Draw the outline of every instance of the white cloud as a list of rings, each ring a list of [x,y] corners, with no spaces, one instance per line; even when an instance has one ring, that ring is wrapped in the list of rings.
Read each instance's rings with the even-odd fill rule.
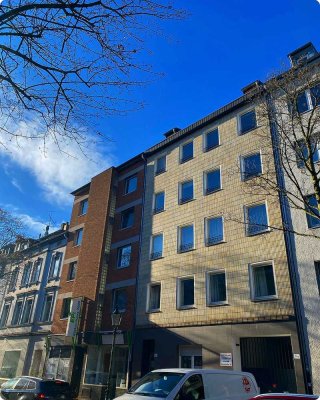
[[[36,120],[29,120],[10,127],[10,132],[14,131],[17,135],[14,140],[10,139],[8,135],[0,132],[0,149],[0,153],[9,158],[11,162],[19,166],[28,171],[34,176],[46,199],[51,203],[62,204],[71,202],[72,198],[69,193],[88,182],[94,176],[112,165],[114,161],[111,152],[111,144],[107,143],[96,143],[92,140],[87,143],[85,156],[81,151],[78,145],[73,141],[60,137],[60,149],[53,139],[53,137],[49,137],[45,143],[44,149],[42,139],[33,139],[22,137],[27,136],[33,131],[35,136],[40,135],[43,129],[40,123]]]
[[[23,190],[18,181],[14,178],[11,180],[11,184],[16,188],[22,193],[23,193]]]

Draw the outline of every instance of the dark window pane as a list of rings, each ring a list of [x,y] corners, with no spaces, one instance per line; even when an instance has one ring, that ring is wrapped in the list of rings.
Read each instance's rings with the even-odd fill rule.
[[[118,311],[122,312],[126,310],[127,304],[127,294],[125,289],[116,289],[114,292],[114,300],[113,305],[114,309],[118,308]]]
[[[194,280],[192,279],[183,279],[185,280],[181,280],[181,305],[184,306],[190,306],[194,304]]]
[[[309,152],[305,141],[301,140],[297,142],[296,146],[296,150],[297,166],[300,168],[304,168],[309,160],[310,159],[309,154]],[[318,145],[316,141],[314,141],[310,147],[311,147],[310,154],[311,152],[313,162],[315,163],[319,161],[320,157],[319,156],[319,152]]]
[[[241,115],[240,118],[240,133],[245,133],[255,128],[256,126],[256,115],[254,110],[251,111]]]
[[[193,181],[191,180],[192,181],[188,181],[181,184],[181,194],[180,203],[183,203],[192,200],[194,196],[193,185]]]
[[[123,211],[121,215],[121,228],[128,228],[132,226],[133,226],[134,220],[134,210],[135,209],[131,208],[130,209]]]
[[[71,298],[67,298],[63,299],[62,307],[61,316],[62,320],[64,318],[68,318],[70,312],[71,302]]]
[[[76,246],[81,245],[83,236],[83,228],[80,229],[75,232],[75,244]]]
[[[118,250],[118,268],[124,268],[129,266],[130,265],[131,257],[131,245],[128,245],[123,247]]]
[[[315,264],[315,269],[316,277],[318,288],[319,296],[320,294],[320,262],[318,261],[317,261],[313,264]]]
[[[319,106],[320,104],[320,84],[317,85],[310,89],[311,98],[313,107]]]
[[[212,218],[208,220],[207,221],[207,243],[208,245],[218,243],[222,241],[223,241],[223,221],[222,217],[218,217],[216,218]]]
[[[276,295],[275,285],[273,273],[273,269],[272,265],[266,265],[259,267],[254,267],[253,271],[254,283],[254,294],[255,298],[263,297],[272,296]]]
[[[225,274],[223,271],[222,273],[218,273],[212,274],[210,276],[210,303],[214,303],[225,302],[226,300],[226,281]]]
[[[158,158],[156,162],[156,174],[158,174],[162,173],[166,171],[166,156],[161,156],[163,157]]]
[[[8,318],[11,306],[11,303],[6,303],[3,308],[0,321],[0,327],[5,327],[7,323]]]
[[[190,142],[182,146],[181,162],[184,162],[193,158],[193,142]]]
[[[190,226],[185,226],[180,228],[180,250],[181,252],[191,250],[189,249],[193,249],[194,245],[194,240],[193,225],[188,225]]]
[[[307,96],[306,92],[303,92],[297,96],[297,102],[296,100],[297,107],[297,111],[300,113],[302,113],[308,110],[309,108]]]
[[[268,227],[267,213],[265,204],[261,204],[256,206],[248,207],[247,210],[247,233],[250,235],[265,231]]]
[[[45,297],[41,320],[44,322],[46,322],[50,321],[51,317],[51,313],[53,300],[53,295],[46,295]]]
[[[219,169],[206,173],[206,193],[208,194],[220,189],[221,189],[221,178],[220,169]]]
[[[33,305],[34,298],[31,299],[27,299],[25,302],[22,316],[21,320],[21,324],[25,324],[30,322]]]
[[[255,154],[243,157],[243,179],[248,179],[259,175],[262,173],[262,169],[261,158],[260,153],[256,153],[258,154]]]
[[[18,325],[20,321],[21,314],[23,305],[23,301],[22,300],[18,300],[20,301],[17,301],[15,306],[13,315],[12,320],[12,325]]]
[[[181,356],[181,368],[192,368],[192,356]]]
[[[149,305],[150,310],[159,310],[160,308],[160,298],[161,288],[160,284],[156,284],[158,285],[152,285],[150,288],[150,307]]]
[[[84,199],[86,200],[81,201],[80,206],[80,215],[83,215],[87,213],[88,207],[88,199]]]
[[[134,176],[127,178],[125,182],[125,194],[128,194],[136,190],[137,188],[137,176]]]
[[[219,134],[218,129],[216,129],[212,131],[207,133],[205,136],[205,150],[207,151],[216,147],[219,145]]]
[[[163,245],[163,236],[164,235],[161,234],[153,236],[152,241],[152,248],[151,259],[156,259],[162,257]]]
[[[69,271],[68,280],[74,280],[76,275],[77,265],[77,261],[70,263],[69,267]]]
[[[308,227],[311,228],[318,227],[320,224],[320,215],[317,202],[315,195],[311,195],[306,198],[306,202],[307,220]]]
[[[160,212],[164,210],[165,194],[164,192],[162,192],[155,194],[154,212],[156,213]]]

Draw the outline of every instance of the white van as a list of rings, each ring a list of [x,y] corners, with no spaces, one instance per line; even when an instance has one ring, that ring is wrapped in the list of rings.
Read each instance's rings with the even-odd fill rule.
[[[117,398],[123,400],[158,400],[162,398],[168,400],[246,400],[259,394],[259,390],[253,374],[239,371],[232,371],[208,369],[160,369],[151,372],[146,375],[128,390],[128,392]]]

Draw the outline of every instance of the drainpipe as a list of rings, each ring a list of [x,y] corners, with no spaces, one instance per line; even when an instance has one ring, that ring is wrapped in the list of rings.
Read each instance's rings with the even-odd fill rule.
[[[145,194],[146,182],[147,163],[144,155],[142,152],[141,156],[144,162],[144,179],[142,199],[142,207],[141,216],[140,229],[139,248],[138,263],[137,267],[135,291],[135,298],[133,316],[134,314],[133,321],[133,325],[131,341],[131,350],[129,366],[128,383],[128,387],[130,387],[132,383],[132,361],[134,350],[136,324],[137,296],[138,292],[139,272],[141,257],[141,250],[143,225],[144,215]]]
[[[313,394],[311,369],[307,336],[305,328],[302,296],[300,291],[298,265],[295,248],[294,233],[289,203],[288,200],[284,194],[285,188],[285,180],[283,171],[281,167],[280,157],[278,143],[279,145],[278,132],[276,125],[273,121],[273,117],[275,115],[275,108],[270,94],[266,91],[266,98],[268,110],[268,116],[270,123],[270,129],[277,180],[277,184],[280,189],[279,198],[281,211],[282,221],[285,221],[288,228],[284,230],[284,235],[289,271],[290,280],[294,307],[296,316],[296,323],[299,343],[301,354],[301,360],[302,364],[305,388],[307,394]]]

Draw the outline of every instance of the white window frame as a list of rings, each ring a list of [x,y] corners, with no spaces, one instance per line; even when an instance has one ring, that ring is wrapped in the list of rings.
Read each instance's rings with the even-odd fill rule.
[[[44,294],[43,303],[40,316],[40,323],[43,324],[50,324],[52,321],[53,315],[53,311],[55,307],[56,295],[56,291],[49,290],[51,291],[46,291]],[[43,318],[44,309],[45,305],[45,297],[52,295],[52,301],[49,313],[49,319],[44,321]]]
[[[320,82],[318,82],[318,83],[310,88],[307,88],[298,93],[297,97],[295,101],[297,102],[297,99],[300,94],[305,93],[308,105],[308,109],[306,110],[307,111],[299,112],[297,108],[297,103],[295,106],[298,113],[302,115],[303,114],[307,113],[311,111],[315,108],[319,107],[319,105],[314,107],[312,102],[311,89],[316,86],[320,84]]]
[[[176,304],[177,310],[182,310],[191,309],[196,307],[196,295],[195,297],[196,292],[196,288],[195,275],[186,275],[188,276],[177,277],[176,286]],[[193,279],[194,287],[193,291],[194,291],[193,295],[194,299],[194,303],[191,305],[182,305],[181,296],[182,293],[181,286],[182,281],[187,280],[191,280],[189,279]]]
[[[7,300],[5,299],[3,303],[3,305],[1,311],[0,320],[2,319],[3,313],[6,305],[9,305],[8,313],[4,324],[2,325],[4,326],[0,326],[0,329],[6,328],[8,324],[9,319],[11,315],[12,309],[12,300]]]
[[[206,305],[210,307],[211,306],[229,305],[228,298],[228,282],[226,269],[215,269],[206,272]],[[210,288],[210,277],[213,275],[217,275],[223,273],[224,273],[225,277],[226,301],[210,302],[210,296],[211,293]]]
[[[165,172],[167,171],[167,154],[164,154],[164,155],[157,157],[154,164],[155,164],[154,174],[155,176],[160,175]],[[159,172],[157,172],[158,164],[158,160],[164,157],[165,159],[165,166],[164,170],[162,170]]]
[[[35,303],[36,299],[35,295],[24,296],[24,301],[22,310],[20,318],[19,325],[31,324],[33,319],[33,315],[35,307]],[[26,305],[26,301],[31,299],[33,300],[31,310],[30,309],[29,321],[27,322],[22,323],[22,317],[23,317]]]
[[[248,153],[243,155],[240,155],[240,173],[241,181],[243,182],[248,181],[256,177],[263,175],[264,171],[263,159],[262,158],[262,153],[261,148],[259,151],[253,152]],[[261,173],[257,175],[247,178],[245,178],[244,163],[244,159],[247,157],[252,156],[257,154],[260,154],[261,168]]]
[[[151,261],[154,260],[160,259],[164,257],[164,234],[163,232],[159,232],[151,235],[150,240],[149,258]],[[152,257],[153,253],[153,243],[154,237],[159,236],[162,235],[162,255],[159,257],[154,258]]]
[[[182,164],[183,164],[193,159],[194,159],[194,143],[194,139],[190,139],[192,140],[187,141],[179,146],[179,163]],[[193,153],[192,157],[185,160],[183,160],[183,147],[189,144],[190,143],[192,143],[193,145]]]
[[[132,193],[136,191],[138,187],[138,178],[137,174],[134,174],[124,179],[124,195],[127,195]],[[134,190],[128,191],[128,183],[129,183],[131,179],[132,179],[135,178],[136,180],[136,186]]]
[[[195,194],[194,179],[192,178],[190,179],[188,179],[181,182],[179,182],[178,189],[178,204],[181,205],[189,202],[195,200]],[[188,200],[182,201],[182,185],[189,182],[192,182],[193,193],[193,197],[192,198]]]
[[[164,211],[165,211],[166,195],[165,190],[161,190],[154,193],[153,200],[152,211],[153,209],[153,214],[158,214]],[[158,211],[155,209],[156,203],[156,196],[160,194],[163,193],[164,195],[164,205],[163,209]]]
[[[225,225],[224,217],[221,215],[214,215],[212,216],[206,217],[204,220],[204,238],[205,246],[214,246],[223,243],[225,243],[225,230],[224,223]],[[223,238],[221,241],[214,243],[208,243],[208,236],[209,232],[208,225],[209,220],[216,219],[221,217],[222,221],[222,228]]]
[[[178,241],[177,252],[180,253],[185,253],[193,250],[196,248],[195,245],[195,223],[193,222],[191,223],[187,223],[180,226],[178,226],[178,233],[177,237]],[[187,250],[181,251],[181,229],[189,226],[193,226],[193,247]]]
[[[191,368],[194,369],[199,369],[199,370],[203,369],[203,363],[202,346],[187,346],[181,345],[183,346],[179,346],[179,368],[182,368],[182,357],[185,356],[191,357]],[[202,368],[198,368],[194,366],[194,358],[197,357],[201,357],[202,359]],[[191,354],[182,354],[183,352],[189,353]],[[196,354],[196,353],[200,353],[201,354]]]
[[[220,134],[220,130],[218,125],[206,130],[203,134],[202,146],[203,152],[208,152],[217,148],[221,145]],[[218,131],[218,145],[215,146],[209,149],[207,149],[207,135],[216,130]]]
[[[160,312],[161,310],[161,303],[162,295],[161,297],[162,289],[162,283],[160,282],[152,282],[148,284],[147,291],[147,299],[146,312],[149,313],[153,313]],[[152,287],[156,286],[159,285],[160,287],[160,297],[159,301],[160,305],[159,308],[155,309],[152,309],[150,305],[151,289]]]
[[[237,115],[237,130],[238,136],[242,136],[258,128],[258,122],[257,118],[256,107],[252,107],[243,111]],[[241,129],[241,117],[246,114],[250,112],[253,111],[255,112],[256,120],[256,126],[253,128],[245,132],[242,132]]]
[[[276,278],[275,270],[274,265],[274,261],[272,260],[267,260],[269,261],[265,261],[254,263],[250,263],[249,266],[249,277],[250,291],[250,295],[251,301],[257,302],[261,301],[276,300],[278,299],[278,294]],[[254,282],[254,274],[253,272],[254,268],[260,268],[258,267],[269,266],[267,265],[272,265],[274,283],[275,287],[275,295],[273,295],[257,297],[254,296],[255,291]]]
[[[218,192],[223,189],[222,172],[222,168],[220,164],[219,166],[212,168],[209,170],[203,172],[203,195],[205,196],[210,195],[214,193]],[[220,188],[217,189],[209,192],[208,194],[207,191],[207,174],[213,172],[217,171],[218,169],[220,173]]]
[[[62,262],[62,256],[63,256],[61,252],[56,252],[52,254],[50,266],[48,279],[49,281],[52,280],[58,279],[60,278],[60,274]],[[55,262],[57,258],[59,259],[59,263],[57,275],[53,275],[54,268]]]
[[[244,211],[245,231],[245,235],[249,237],[254,236],[268,232],[272,231],[271,230],[269,218],[269,215],[267,201],[265,200],[266,201],[257,202],[250,204],[244,206]],[[263,205],[264,204],[265,205],[267,220],[267,227],[264,229],[258,232],[254,233],[249,233],[248,230],[249,225],[248,212],[248,208],[251,208],[257,206]]]

